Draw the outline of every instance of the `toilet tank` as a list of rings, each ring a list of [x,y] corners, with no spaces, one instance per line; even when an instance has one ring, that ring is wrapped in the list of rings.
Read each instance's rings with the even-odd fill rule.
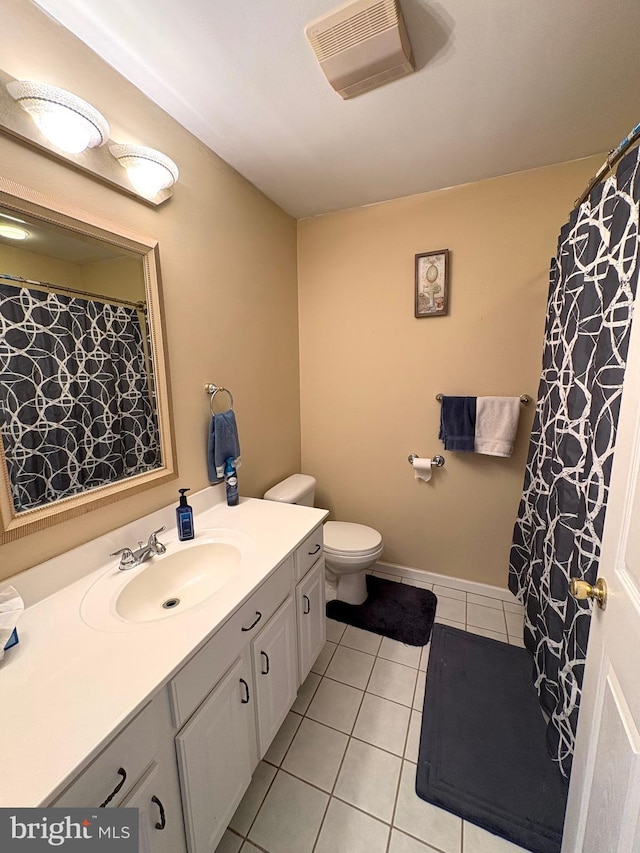
[[[316,479],[312,476],[301,474],[294,474],[275,485],[264,494],[264,499],[274,501],[307,506],[314,506]]]

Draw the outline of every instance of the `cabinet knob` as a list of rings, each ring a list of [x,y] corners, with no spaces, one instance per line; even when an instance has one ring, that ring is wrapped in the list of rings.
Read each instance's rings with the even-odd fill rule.
[[[307,616],[310,612],[310,601],[309,597],[305,594],[303,594],[303,598],[305,603],[305,605],[303,609],[303,614]]]
[[[244,632],[252,630],[258,623],[262,617],[262,614],[258,611],[256,611],[256,617],[257,617],[251,625],[247,627],[243,627],[240,629]]]
[[[245,704],[249,703],[250,698],[249,689],[247,682],[242,678],[240,678],[239,681],[244,687],[245,689],[245,698],[241,700],[241,704]]]
[[[315,549],[311,551],[308,552],[308,555],[313,555],[319,552],[321,546],[320,544],[316,544]]]
[[[261,675],[265,675],[269,674],[270,668],[270,663],[269,658],[266,652],[262,651],[260,653],[264,658],[266,666],[266,670],[264,669],[261,670]]]

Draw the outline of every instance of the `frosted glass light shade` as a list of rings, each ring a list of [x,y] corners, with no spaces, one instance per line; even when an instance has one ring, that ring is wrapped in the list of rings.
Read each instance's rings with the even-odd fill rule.
[[[67,153],[76,154],[86,149],[102,145],[108,140],[110,131],[108,123],[101,113],[86,101],[59,87],[27,81],[13,81],[7,84],[7,89],[12,97],[25,111],[29,113],[42,133],[54,146]]]
[[[170,187],[177,181],[179,174],[178,166],[167,156],[152,148],[127,144],[110,145],[110,151],[127,172],[129,179],[134,187],[141,195],[152,198],[162,190]]]
[[[19,226],[2,223],[0,221],[0,237],[16,240],[24,240],[29,236],[29,232]]]

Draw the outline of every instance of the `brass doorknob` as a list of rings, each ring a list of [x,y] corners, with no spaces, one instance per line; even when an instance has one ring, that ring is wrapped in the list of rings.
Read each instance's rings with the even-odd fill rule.
[[[606,581],[602,578],[597,579],[595,585],[590,584],[585,581],[575,578],[570,578],[570,592],[573,597],[579,600],[590,599],[595,599],[598,606],[603,610],[606,608],[607,598],[608,593]]]

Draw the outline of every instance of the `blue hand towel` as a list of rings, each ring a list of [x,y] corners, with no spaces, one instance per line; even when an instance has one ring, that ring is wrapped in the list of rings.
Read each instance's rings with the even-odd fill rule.
[[[444,443],[444,450],[461,451],[474,451],[476,412],[476,397],[448,396],[443,395],[441,403],[441,416],[439,437]]]
[[[214,414],[211,419],[208,438],[207,460],[209,482],[214,483],[221,482],[224,478],[224,464],[226,459],[231,457],[235,468],[240,467],[241,461],[240,448],[234,411],[230,410]]]

